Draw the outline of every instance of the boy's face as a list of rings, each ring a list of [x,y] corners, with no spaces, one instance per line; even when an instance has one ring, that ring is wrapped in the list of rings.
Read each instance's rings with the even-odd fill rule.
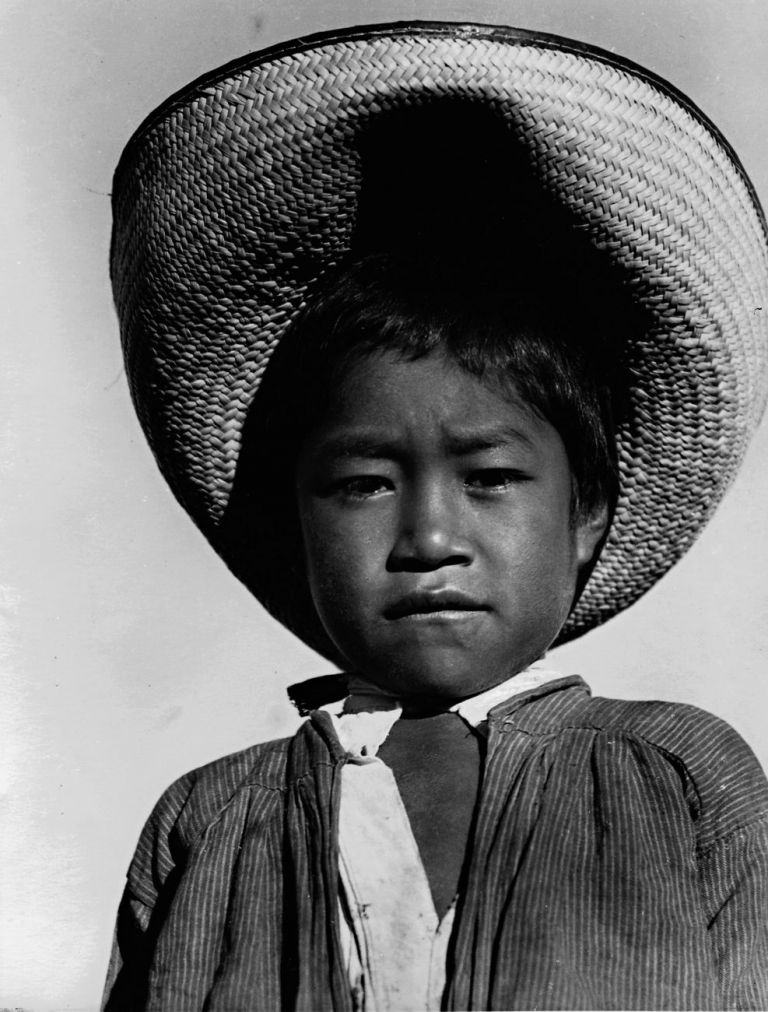
[[[581,520],[571,516],[572,479],[566,453],[558,432],[520,400],[472,376],[439,353],[411,362],[387,352],[353,364],[323,419],[303,445],[297,468],[297,494],[310,590],[324,627],[352,668],[380,686],[401,696],[457,700],[499,683],[537,660],[555,638],[570,610],[579,568],[590,559],[605,527],[605,514]]]

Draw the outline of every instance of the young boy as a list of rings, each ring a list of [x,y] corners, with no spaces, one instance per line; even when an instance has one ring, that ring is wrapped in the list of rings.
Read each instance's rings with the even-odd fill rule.
[[[753,376],[749,411],[740,385],[735,320],[748,324],[744,287],[765,290],[765,239],[751,193],[723,218],[742,259],[750,243],[762,267],[733,286],[723,253],[728,312],[720,315],[679,236],[697,233],[688,216],[679,232],[628,239],[638,212],[622,207],[609,242],[589,226],[630,278],[604,274],[545,200],[503,204],[510,178],[494,125],[453,167],[479,202],[443,232],[438,223],[446,191],[414,201],[380,167],[373,201],[369,173],[354,185],[360,208],[352,226],[344,211],[349,184],[327,183],[352,150],[363,168],[382,137],[406,136],[412,163],[424,125],[463,122],[464,108],[446,118],[388,121],[378,141],[350,125],[349,76],[377,84],[375,113],[396,100],[411,115],[410,76],[417,72],[419,106],[425,85],[464,87],[503,55],[520,106],[527,76],[553,74],[552,52],[567,56],[545,91],[566,103],[576,77],[604,92],[605,57],[512,32],[416,25],[317,40],[231,68],[176,98],[138,133],[118,173],[113,271],[135,395],[163,469],[230,567],[283,622],[340,665],[344,674],[301,689],[316,708],[294,738],[257,746],[182,777],[161,798],[139,842],[121,909],[105,1001],[107,1010],[646,1008],[761,1008],[768,1002],[768,785],[746,745],[722,722],[688,706],[592,698],[580,677],[561,677],[540,662],[550,645],[607,618],[644,590],[680,550],[681,524],[701,524],[712,505],[710,485],[732,469],[741,438],[728,413],[756,416],[765,383]],[[682,133],[678,98],[624,68],[613,83],[612,104],[633,109],[641,86],[673,107]],[[582,178],[613,189],[607,208],[633,188],[592,162],[587,140],[575,146]],[[341,262],[308,285],[298,260],[322,238]],[[218,122],[228,138],[242,108],[259,143],[258,171],[246,144],[214,144]],[[184,116],[203,124],[204,173],[179,139]],[[307,68],[326,70],[320,133],[302,119],[318,106]],[[185,218],[166,214],[161,188],[184,196]],[[675,256],[689,268],[672,287],[657,275]],[[515,224],[515,255],[486,226],[492,210],[496,229]],[[290,110],[296,141],[267,152]],[[576,106],[559,114],[573,131],[591,118]],[[723,142],[711,133],[711,175],[722,170]],[[293,220],[274,190],[290,178]],[[557,141],[540,179],[554,171],[563,141]],[[211,430],[238,434],[235,454]],[[702,162],[702,123],[688,128]],[[563,197],[580,187],[564,172]],[[725,172],[731,197],[741,176]],[[419,64],[402,59],[415,44]],[[668,481],[678,474],[670,510]]]

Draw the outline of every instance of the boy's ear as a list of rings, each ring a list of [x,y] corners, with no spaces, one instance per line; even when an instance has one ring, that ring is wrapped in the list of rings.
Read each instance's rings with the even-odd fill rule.
[[[575,531],[577,560],[580,569],[592,561],[596,551],[607,531],[609,523],[609,512],[607,504],[603,503],[588,513],[577,517]]]

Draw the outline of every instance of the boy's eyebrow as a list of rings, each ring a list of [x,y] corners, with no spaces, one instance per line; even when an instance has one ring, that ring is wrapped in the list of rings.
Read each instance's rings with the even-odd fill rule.
[[[331,456],[344,457],[385,458],[395,458],[402,455],[402,446],[392,439],[381,436],[375,433],[355,432],[336,434],[322,440],[319,448],[321,453]]]
[[[403,444],[399,441],[376,432],[358,431],[333,434],[321,441],[320,452],[329,456],[379,459],[383,458],[396,459],[403,455]],[[458,456],[495,448],[512,443],[534,448],[534,440],[525,432],[518,428],[506,426],[471,430],[452,429],[445,432],[445,445],[450,454]]]
[[[446,443],[450,452],[459,455],[495,448],[511,443],[521,444],[530,448],[534,448],[534,440],[524,431],[511,425],[505,425],[501,427],[473,430],[454,430],[446,433]]]

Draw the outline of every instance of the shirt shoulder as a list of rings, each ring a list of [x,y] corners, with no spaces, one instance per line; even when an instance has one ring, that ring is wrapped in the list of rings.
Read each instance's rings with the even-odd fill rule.
[[[694,799],[695,813],[699,826],[699,846],[705,849],[723,838],[752,824],[768,822],[768,780],[754,753],[738,732],[724,720],[693,705],[661,701],[634,701],[594,697],[582,710],[580,719],[605,735],[626,737],[634,742],[640,762],[645,748],[663,756],[676,770]]]
[[[181,776],[166,789],[154,807],[141,833],[128,874],[134,893],[150,904],[176,867],[184,864],[186,855],[194,843],[244,790],[254,788],[261,794],[267,795],[267,803],[258,807],[265,819],[273,808],[286,788],[288,757],[292,739],[286,738],[259,744],[220,758]]]
[[[287,758],[292,739],[284,738],[258,744],[217,759],[187,773],[172,783],[161,796],[152,815],[163,820],[184,818],[188,822],[210,821],[237,791],[244,787],[261,787],[266,790],[286,790]]]

